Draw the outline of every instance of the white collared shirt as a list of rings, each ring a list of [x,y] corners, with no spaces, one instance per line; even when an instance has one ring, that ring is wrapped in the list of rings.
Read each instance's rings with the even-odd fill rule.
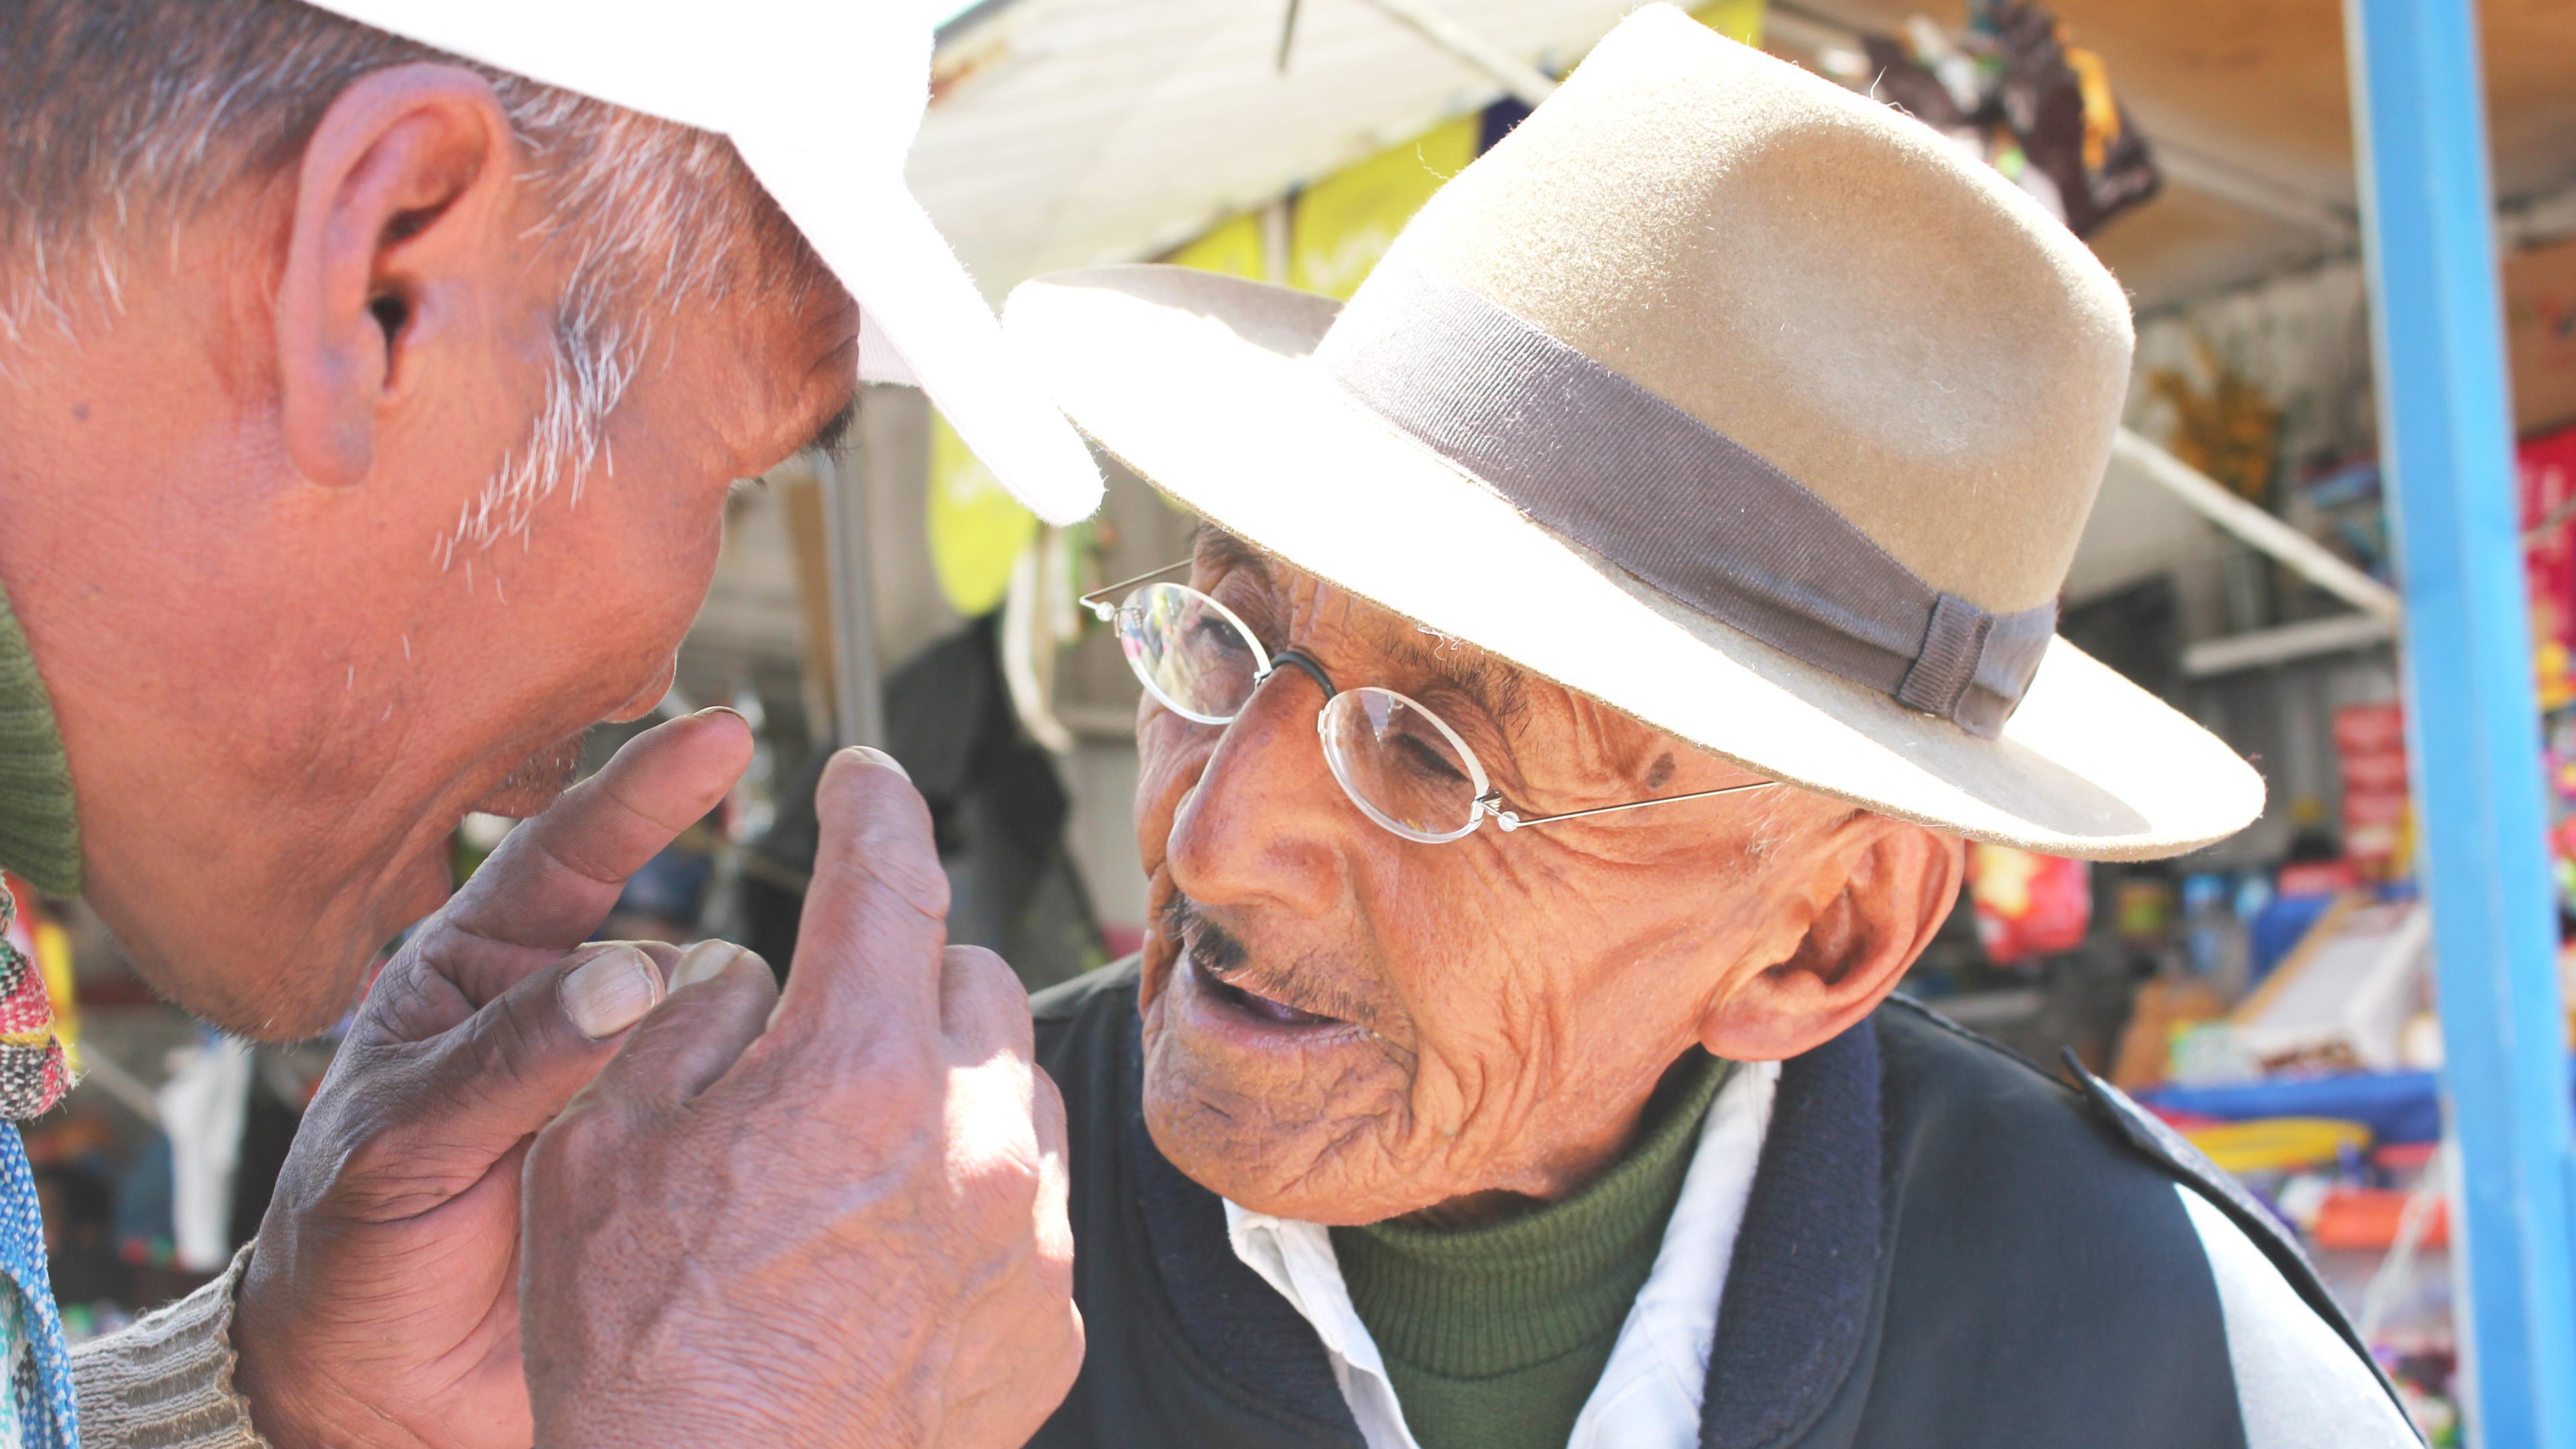
[[[1779,1076],[1779,1063],[1744,1063],[1731,1073],[1707,1113],[1682,1189],[1648,1279],[1620,1331],[1606,1368],[1576,1422],[1567,1449],[1693,1449],[1700,1443],[1700,1415],[1721,1295],[1770,1119]],[[1237,1256],[1282,1295],[1314,1328],[1369,1449],[1417,1449],[1374,1340],[1353,1306],[1326,1227],[1250,1211],[1229,1200],[1225,1203],[1229,1240]]]

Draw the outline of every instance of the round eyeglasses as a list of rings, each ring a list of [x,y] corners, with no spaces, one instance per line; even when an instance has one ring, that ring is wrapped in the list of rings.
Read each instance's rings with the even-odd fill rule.
[[[1283,667],[1292,667],[1314,679],[1326,698],[1316,721],[1327,765],[1347,796],[1369,819],[1402,838],[1431,845],[1462,839],[1490,817],[1506,830],[1770,787],[1769,781],[1541,816],[1524,816],[1509,808],[1462,737],[1431,710],[1402,693],[1376,685],[1339,691],[1319,662],[1293,648],[1273,658],[1239,617],[1216,599],[1179,583],[1148,583],[1113,608],[1106,600],[1119,589],[1188,567],[1184,564],[1116,584],[1081,599],[1099,618],[1115,626],[1126,657],[1145,689],[1166,708],[1195,723],[1227,726],[1247,708],[1259,687]]]

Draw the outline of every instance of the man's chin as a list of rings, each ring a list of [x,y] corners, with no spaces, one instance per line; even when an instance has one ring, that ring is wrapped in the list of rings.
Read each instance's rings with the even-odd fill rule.
[[[1164,1030],[1150,1007],[1146,1023],[1142,1112],[1151,1140],[1173,1166],[1201,1186],[1252,1211],[1308,1222],[1348,1226],[1398,1216],[1428,1205],[1399,1163],[1383,1151],[1382,1131],[1391,1109],[1382,1092],[1366,1092],[1366,1103],[1286,1100],[1208,1060],[1183,1033]]]
[[[373,947],[351,945],[326,967],[317,969],[308,953],[301,969],[283,976],[273,955],[257,962],[226,960],[223,953],[194,952],[183,969],[127,942],[120,942],[130,962],[154,992],[191,1016],[228,1033],[253,1041],[284,1043],[316,1038],[346,1017],[372,981],[379,952]],[[255,994],[229,986],[233,982],[259,983]]]
[[[584,735],[578,734],[543,749],[521,764],[472,807],[480,813],[524,820],[542,813],[573,784],[582,759]]]
[[[271,933],[251,932],[242,940],[219,939],[202,932],[168,941],[147,922],[119,921],[103,907],[100,914],[130,963],[154,992],[184,1012],[229,1033],[254,1041],[291,1042],[315,1038],[347,1017],[372,983],[385,945],[397,932],[435,911],[448,895],[449,873],[443,847],[423,852],[354,912],[358,920],[283,922]],[[341,917],[341,912],[325,908],[325,917]]]

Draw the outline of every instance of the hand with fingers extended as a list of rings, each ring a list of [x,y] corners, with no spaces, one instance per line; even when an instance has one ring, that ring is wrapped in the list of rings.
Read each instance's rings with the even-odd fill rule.
[[[821,843],[785,993],[747,956],[707,981],[680,986],[534,1145],[527,1160],[523,1338],[540,1449],[661,1444],[840,1446],[1020,1446],[1073,1383],[1083,1343],[1072,1287],[1062,1100],[1034,1062],[1026,994],[991,952],[945,946],[946,889],[923,801],[881,754],[849,750],[830,763],[818,791]]]
[[[281,1449],[324,1444],[524,1449],[532,1435],[519,1340],[520,1176],[528,1142],[610,1060],[627,1031],[659,1001],[681,953],[667,946],[578,946],[611,910],[624,880],[718,802],[749,760],[753,742],[741,717],[714,710],[640,735],[602,772],[510,835],[475,877],[413,935],[372,988],[293,1143],[240,1291],[233,1331],[240,1387],[263,1434]]]

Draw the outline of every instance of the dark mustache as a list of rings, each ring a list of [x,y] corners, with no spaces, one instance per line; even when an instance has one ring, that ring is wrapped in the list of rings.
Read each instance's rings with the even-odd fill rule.
[[[1310,1012],[1363,1027],[1411,1070],[1416,1050],[1385,1039],[1377,1023],[1386,1018],[1368,999],[1334,983],[1331,971],[1320,973],[1295,965],[1254,964],[1244,942],[1208,917],[1194,901],[1177,891],[1155,912],[1159,926],[1176,948],[1195,960],[1202,970],[1231,985]]]
[[[1363,1020],[1363,1007],[1354,997],[1293,964],[1253,963],[1248,946],[1209,917],[1186,897],[1176,894],[1159,912],[1164,928],[1198,968],[1217,980],[1286,1004],[1345,1021]]]
[[[1185,945],[1194,959],[1204,968],[1223,977],[1241,968],[1249,958],[1248,948],[1236,937],[1211,920],[1186,896],[1175,892],[1161,909],[1161,924],[1168,937],[1177,945]]]

